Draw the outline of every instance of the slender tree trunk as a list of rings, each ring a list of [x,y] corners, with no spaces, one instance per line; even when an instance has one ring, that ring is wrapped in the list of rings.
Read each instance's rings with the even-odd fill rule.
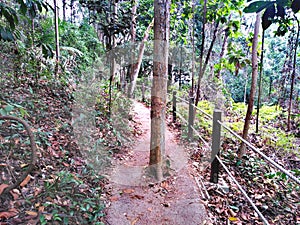
[[[70,14],[71,19],[71,23],[74,23],[74,19],[73,16],[74,18],[74,13],[73,9],[75,0],[71,0],[70,4],[71,16]]]
[[[56,58],[55,73],[55,77],[59,76],[58,75],[59,69],[59,56],[60,58],[59,36],[58,19],[58,9],[56,0],[54,0],[54,12],[55,28],[55,35],[56,51]]]
[[[213,32],[213,37],[210,44],[206,57],[205,61],[203,65],[203,67],[200,71],[198,81],[197,91],[195,105],[197,106],[200,99],[200,91],[201,81],[203,77],[206,70],[212,50],[217,36],[218,26],[219,26],[219,22],[217,22],[215,26],[215,28]],[[195,109],[196,111],[196,108]],[[195,113],[194,114],[195,116]]]
[[[63,20],[66,21],[66,7],[67,3],[66,5],[66,0],[62,0],[62,3],[63,7],[62,5],[63,13]]]
[[[134,74],[134,68],[136,67],[135,63],[136,64],[135,60],[136,58],[135,50],[136,34],[136,16],[137,6],[138,0],[133,0],[131,1],[132,6],[131,15],[131,25],[130,29],[131,35],[131,64],[129,65],[130,77],[129,75],[130,82],[130,86],[132,82]],[[129,86],[128,93],[128,97],[130,98],[132,97],[130,92],[131,90]]]
[[[291,79],[291,87],[289,99],[288,116],[287,126],[287,130],[290,131],[291,127],[291,118],[292,104],[293,98],[294,86],[296,74],[297,52],[298,42],[300,29],[299,22],[296,16],[294,14],[297,25],[297,36],[295,41],[294,54],[293,65],[293,69]]]
[[[148,26],[145,32],[139,48],[138,58],[136,63],[132,63],[131,66],[132,72],[131,76],[131,80],[130,85],[128,91],[128,96],[130,99],[133,95],[134,90],[136,85],[136,83],[141,65],[144,53],[145,46],[145,42],[146,42],[149,36],[149,33],[154,23],[154,18]]]
[[[199,74],[197,87],[196,96],[195,105],[197,106],[198,103],[200,98],[200,87],[201,81],[203,74],[203,67],[202,69],[204,54],[205,36],[205,27],[206,23],[207,5],[207,0],[204,0],[203,10],[203,14],[202,31],[201,45],[200,52],[200,61]],[[195,116],[195,113],[194,114]]]
[[[206,70],[213,47],[217,36],[218,26],[219,26],[219,22],[217,22],[215,26],[215,28],[213,32],[213,37],[210,44],[203,67],[202,66],[202,60],[201,58],[200,66],[200,70],[198,80],[196,96],[195,105],[197,106],[199,102],[200,98],[200,91],[201,81],[203,77]],[[194,108],[194,120],[195,118],[196,112],[196,108]],[[203,50],[202,48],[201,51]]]
[[[220,56],[219,63],[221,68],[219,70],[216,76],[216,78],[218,78],[219,79],[221,75],[222,69],[222,58],[223,58],[227,48],[227,42],[229,35],[229,31],[228,33],[226,29],[225,31],[224,38],[221,51],[219,58]]]
[[[272,89],[272,85],[273,81],[272,77],[270,77],[269,86],[268,99],[269,100],[270,100]]]
[[[254,102],[256,87],[258,71],[258,61],[257,57],[258,39],[260,23],[261,18],[260,17],[260,13],[257,13],[254,31],[254,35],[252,43],[252,78],[250,94],[249,99],[248,107],[245,119],[243,133],[242,137],[246,140],[248,139],[248,135],[250,124],[252,111],[253,111]],[[244,142],[242,142],[238,153],[240,159],[245,153],[245,146]]]
[[[154,51],[153,74],[153,78],[151,94],[151,131],[150,154],[150,160],[149,164],[151,169],[154,173],[157,179],[160,180],[163,178],[162,167],[162,163],[165,157],[165,132],[166,120],[165,122],[166,112],[167,84],[168,76],[167,72],[168,62],[169,35],[170,25],[169,23],[170,19],[170,0],[154,0]]]
[[[257,106],[256,123],[256,133],[258,133],[259,127],[259,118],[260,104],[262,88],[262,83],[263,69],[263,65],[264,49],[264,40],[265,30],[263,30],[262,37],[262,50],[260,64],[259,82],[258,85],[258,93]]]
[[[247,102],[247,92],[248,78],[248,74],[246,70],[245,75],[245,79],[244,94],[244,100],[243,98],[244,101],[245,106]]]
[[[191,26],[192,25],[191,39],[192,45],[192,72],[191,70],[192,78],[192,83],[190,91],[190,97],[194,97],[194,86],[195,80],[194,82],[195,76],[195,40],[194,35],[195,37],[195,31],[194,27],[195,23],[195,4],[194,0],[192,0],[192,11],[193,15],[192,20]]]
[[[111,116],[112,110],[111,108],[112,104],[112,89],[114,78],[116,67],[116,63],[113,52],[116,45],[116,42],[115,37],[113,33],[111,33],[110,38],[110,70],[109,89],[109,117]],[[114,24],[116,20],[117,10],[117,4],[116,0],[113,0],[111,3],[111,11],[112,13],[111,18],[112,24]]]

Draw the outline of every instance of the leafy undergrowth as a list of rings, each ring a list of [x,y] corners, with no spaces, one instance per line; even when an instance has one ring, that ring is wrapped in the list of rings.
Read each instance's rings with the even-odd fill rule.
[[[298,224],[300,221],[300,194],[300,187],[285,175],[277,170],[271,167],[263,160],[259,158],[256,154],[251,151],[247,151],[247,156],[243,158],[242,163],[237,166],[237,155],[234,146],[237,144],[224,141],[223,144],[224,150],[221,157],[223,162],[251,199],[270,224]],[[253,208],[239,190],[237,186],[230,178],[225,170],[221,167],[218,185],[208,182],[210,178],[210,169],[208,166],[203,170],[200,169],[203,162],[199,162],[200,166],[195,167],[198,173],[206,182],[204,182],[209,194],[210,199],[205,199],[208,211],[211,216],[213,224],[264,224]],[[298,169],[295,169],[291,172],[298,176],[300,175]],[[299,164],[294,167],[299,168]],[[282,162],[278,162],[283,165]]]
[[[259,155],[248,149],[245,157],[240,161],[238,160],[237,153],[240,143],[227,132],[223,133],[221,158],[223,162],[251,199],[270,224],[300,224],[300,186],[298,185],[284,174],[259,157]],[[203,200],[206,206],[212,224],[263,224],[257,213],[239,190],[237,186],[230,178],[224,169],[220,166],[219,180],[218,184],[210,183],[210,165],[207,160],[210,155],[210,150],[205,152],[206,147],[201,140],[196,140],[190,148],[191,162],[195,171],[194,176],[199,177],[203,180],[204,186],[209,196],[204,195]],[[260,150],[297,177],[300,178],[300,162],[298,150],[298,145],[294,144],[294,135],[288,134],[284,131],[282,113],[276,113],[272,118],[270,114],[276,109],[268,107],[262,112],[261,128],[264,132],[249,135],[249,141]],[[238,122],[242,124],[241,110],[238,112],[229,112],[225,120],[230,119],[231,123],[227,124],[233,128],[237,127],[236,131],[240,132],[243,126],[238,125]],[[206,129],[208,123],[205,123],[199,133],[207,140],[210,131]],[[182,130],[179,131],[181,137],[185,137],[185,128],[178,122],[172,126]],[[293,126],[294,130],[291,133],[297,132],[294,120]]]
[[[1,82],[0,114],[8,114],[24,118],[30,125],[34,133],[38,151],[38,161],[34,169],[18,188],[13,190],[10,194],[1,196],[0,213],[0,224],[103,224],[105,201],[103,187],[107,181],[95,167],[97,163],[89,163],[80,148],[74,135],[72,123],[72,116],[73,92],[66,86],[54,85],[45,81],[33,86],[28,82],[24,82],[19,86],[14,88],[14,83],[9,78]],[[30,147],[27,134],[20,124],[9,121],[0,121],[1,125],[0,136],[0,194],[7,185],[14,182],[28,165],[30,154]],[[108,119],[107,114],[108,107],[103,105],[108,96],[106,92],[102,92],[102,99],[96,107],[96,116],[97,132],[92,136],[95,142],[100,142],[102,147],[106,150],[109,157],[123,147],[125,135],[130,138],[131,133],[123,135],[122,132],[129,132],[125,128],[121,131],[116,129],[111,125],[113,121]],[[125,107],[116,100],[117,104],[122,108],[124,114],[129,105]],[[116,147],[111,145],[117,143]]]

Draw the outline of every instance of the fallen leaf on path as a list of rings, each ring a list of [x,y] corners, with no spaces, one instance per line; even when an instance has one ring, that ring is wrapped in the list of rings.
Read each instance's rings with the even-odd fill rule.
[[[137,218],[131,222],[131,225],[135,225],[136,223],[139,219],[139,217]]]
[[[6,187],[10,186],[6,184],[1,184],[0,187],[0,194],[2,194],[2,193]]]
[[[38,213],[33,211],[26,211],[26,214],[31,216],[35,216],[34,217],[38,215]]]
[[[28,174],[27,177],[21,182],[20,186],[23,187],[27,185],[31,178]]]
[[[28,164],[21,164],[20,167],[23,168],[28,166]]]
[[[231,221],[238,221],[238,218],[234,217],[229,217],[228,219]]]
[[[168,187],[168,183],[164,181],[165,182],[162,182],[160,186],[165,189],[169,188]]]
[[[110,199],[110,201],[114,202],[112,201],[117,201],[119,199],[118,196],[112,196]]]
[[[131,197],[131,198],[142,199],[144,199],[144,196],[138,195],[137,194],[132,196]]]
[[[17,215],[18,213],[18,211],[16,209],[12,208],[5,212],[0,212],[0,219],[8,219]]]
[[[134,192],[134,190],[132,189],[124,189],[123,188],[122,193],[130,194]]]
[[[39,206],[38,211],[40,212],[44,212],[45,206]]]

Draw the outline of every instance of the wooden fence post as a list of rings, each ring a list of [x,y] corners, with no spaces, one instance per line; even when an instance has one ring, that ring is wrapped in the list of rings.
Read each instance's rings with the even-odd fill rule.
[[[194,105],[193,107],[194,102],[194,98],[192,96],[189,100],[189,110],[188,125],[188,138],[191,142],[193,139],[193,129],[192,125],[193,127],[194,113]]]
[[[213,124],[212,139],[212,143],[211,162],[211,167],[210,182],[217,183],[218,183],[219,165],[220,164],[217,158],[216,159],[217,154],[219,156],[220,147],[221,141],[221,125],[217,122],[220,121],[221,121],[222,113],[222,111],[217,109],[215,109],[213,115]]]
[[[175,91],[173,91],[173,106],[172,110],[173,118],[173,123],[177,122],[176,121],[176,96],[177,92]]]
[[[145,102],[145,86],[143,82],[142,87],[142,102]]]

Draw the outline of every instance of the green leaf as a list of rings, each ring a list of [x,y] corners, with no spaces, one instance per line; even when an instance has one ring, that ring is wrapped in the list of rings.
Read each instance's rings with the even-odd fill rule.
[[[15,20],[13,14],[7,9],[9,8],[3,7],[2,9],[2,13],[7,21],[8,21],[9,24],[11,29],[15,29]]]
[[[258,1],[254,2],[250,4],[246,7],[245,7],[243,11],[246,13],[250,13],[259,12],[266,8],[275,3],[275,1],[268,2],[266,1]]]
[[[297,13],[300,9],[300,0],[294,0],[291,5],[291,7],[294,13]]]
[[[21,0],[19,1],[20,5],[20,9],[19,9],[21,14],[26,15],[27,9],[27,7],[23,0]]]
[[[1,39],[5,41],[13,41],[14,39],[12,32],[0,26],[0,39]]]
[[[262,17],[262,26],[265,31],[272,23],[274,19],[275,15],[275,6],[274,4],[270,6],[265,10],[265,11]]]
[[[9,104],[3,109],[8,113],[9,113],[14,110],[15,107]]]
[[[282,7],[286,7],[290,5],[290,0],[276,0],[276,4],[282,6]]]

